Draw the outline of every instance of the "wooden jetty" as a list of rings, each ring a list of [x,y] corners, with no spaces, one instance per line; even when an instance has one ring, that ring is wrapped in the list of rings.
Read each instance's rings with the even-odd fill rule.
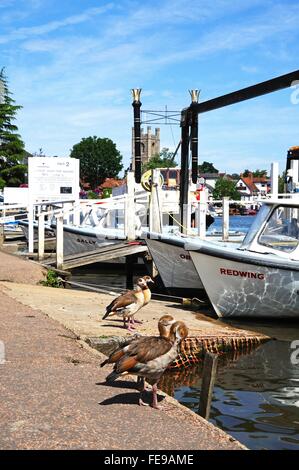
[[[124,242],[118,243],[94,250],[82,253],[78,253],[73,255],[68,255],[64,257],[62,262],[60,265],[60,269],[67,270],[86,265],[102,262],[104,262],[121,257],[126,257],[147,252],[147,246],[142,242],[135,241],[135,242],[126,241]],[[46,260],[42,263],[49,267],[56,265],[56,259],[49,259],[51,260]]]

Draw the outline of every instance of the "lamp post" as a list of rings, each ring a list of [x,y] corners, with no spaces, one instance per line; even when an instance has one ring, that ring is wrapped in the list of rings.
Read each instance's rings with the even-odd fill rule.
[[[134,112],[134,152],[135,166],[134,164],[135,170],[135,180],[137,184],[141,182],[141,125],[141,106],[142,104],[140,100],[141,89],[132,89],[133,102],[132,104]]]
[[[198,174],[198,113],[194,110],[194,106],[198,103],[198,99],[200,91],[196,89],[194,90],[189,90],[190,95],[192,101],[190,106],[191,114],[191,141],[190,145],[191,149],[192,167],[191,173],[192,177],[192,182],[196,185]]]
[[[198,103],[199,90],[190,90],[191,99],[192,101],[189,107],[183,110],[181,114],[181,160],[180,183],[180,203],[181,223],[184,233],[188,225],[188,209],[187,211],[188,203],[189,181],[189,151],[190,129],[191,131],[191,143],[190,143],[192,155],[192,181],[196,184],[198,169],[198,118],[195,107]]]

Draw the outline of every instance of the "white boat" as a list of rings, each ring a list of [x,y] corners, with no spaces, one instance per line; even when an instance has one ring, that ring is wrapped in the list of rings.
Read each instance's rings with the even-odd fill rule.
[[[20,220],[18,223],[23,233],[23,234],[27,241],[29,240],[29,224],[28,219],[23,219],[25,220]],[[47,239],[54,238],[56,237],[56,233],[54,229],[47,223],[45,223],[45,238]],[[34,241],[37,242],[38,240],[38,224],[35,220],[33,223],[34,237]]]
[[[186,297],[202,297],[204,294],[204,287],[199,277],[189,254],[184,247],[186,239],[175,235],[164,235],[152,233],[148,233],[146,241],[149,251],[153,259],[162,280],[164,286],[170,295]]]
[[[199,276],[218,317],[257,317],[280,318],[288,317],[299,318],[299,198],[295,199],[281,199],[264,201],[258,214],[240,247],[228,246],[223,246],[206,241],[188,242],[184,246],[189,253]]]
[[[106,200],[103,200],[99,203],[87,204],[83,205],[79,216],[80,224],[75,226],[73,214],[70,216],[71,224],[65,220],[63,226],[63,234],[64,256],[72,255],[89,252],[112,244],[122,243],[126,238],[124,231],[125,220],[124,219],[124,201],[118,198]],[[136,203],[135,223],[136,235],[140,235],[144,229],[141,226],[142,217],[146,216],[146,209],[144,204]],[[56,225],[55,218],[52,218],[45,223],[45,239],[56,238]],[[20,222],[24,235],[28,242],[28,220],[24,220]],[[38,237],[38,224],[35,220],[33,223],[34,231],[34,240],[37,241]]]
[[[83,220],[79,226],[68,224],[63,224],[64,242],[64,255],[71,255],[95,250],[109,245],[123,242],[126,238],[124,230],[124,204],[120,202],[116,202],[112,204],[104,204],[100,206],[93,206],[91,210],[87,212]],[[141,217],[146,214],[146,208],[141,204],[136,204],[135,225],[137,238],[142,232],[141,221]],[[56,228],[53,224],[52,227]]]
[[[195,268],[190,255],[185,249],[185,243],[188,242],[192,243],[196,238],[192,237],[188,237],[180,233],[174,234],[161,234],[149,232],[144,234],[148,248],[165,287],[169,294],[176,296],[189,297],[206,298],[205,290],[202,282]],[[237,243],[240,244],[244,237],[244,233],[231,231],[230,234],[230,241],[224,244]],[[221,233],[216,231],[206,235],[215,242],[223,244],[221,240]]]
[[[83,227],[81,226],[63,225],[64,243],[64,256],[84,253],[91,251],[113,244],[120,243],[126,239],[123,230],[114,228],[114,229],[97,228],[90,226]]]

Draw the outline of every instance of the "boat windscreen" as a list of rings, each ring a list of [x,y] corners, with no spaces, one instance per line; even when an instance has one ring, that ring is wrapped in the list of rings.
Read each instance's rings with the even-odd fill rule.
[[[263,204],[260,209],[248,231],[240,247],[239,248],[240,250],[247,249],[249,248],[258,231],[259,231],[261,227],[267,218],[272,208],[273,207],[269,204]]]
[[[288,253],[294,252],[299,244],[299,209],[296,207],[279,206],[273,211],[259,237],[259,243],[272,249],[278,251]]]

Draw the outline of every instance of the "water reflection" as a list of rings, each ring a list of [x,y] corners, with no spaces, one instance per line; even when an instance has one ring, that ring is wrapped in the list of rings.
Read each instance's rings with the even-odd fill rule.
[[[291,350],[289,341],[271,341],[262,345],[249,355],[243,355],[238,358],[227,355],[221,357],[219,361],[210,417],[210,421],[229,433],[251,449],[299,449],[299,365],[293,365],[290,361]],[[171,384],[171,372],[166,374],[164,381],[161,385],[167,393],[172,393],[180,402],[197,412],[200,395],[201,383],[202,364],[192,368],[188,373],[184,372],[172,375],[173,384]]]

